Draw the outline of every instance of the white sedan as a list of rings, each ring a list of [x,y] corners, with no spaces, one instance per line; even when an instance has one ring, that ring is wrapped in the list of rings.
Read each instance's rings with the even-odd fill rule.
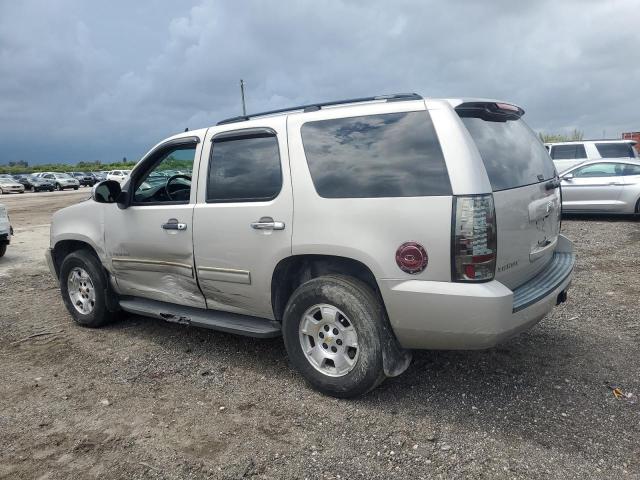
[[[128,178],[131,171],[129,170],[113,170],[107,173],[107,180],[113,180],[117,181],[121,184],[125,182]]]

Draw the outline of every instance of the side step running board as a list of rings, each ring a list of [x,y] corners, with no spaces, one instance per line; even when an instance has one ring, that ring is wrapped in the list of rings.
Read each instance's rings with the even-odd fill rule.
[[[268,319],[214,310],[203,309],[194,307],[183,306],[152,300],[133,297],[122,297],[119,301],[119,306],[125,311],[134,314],[158,318],[170,322],[201,327],[247,336],[260,338],[278,337],[281,333],[280,323]]]

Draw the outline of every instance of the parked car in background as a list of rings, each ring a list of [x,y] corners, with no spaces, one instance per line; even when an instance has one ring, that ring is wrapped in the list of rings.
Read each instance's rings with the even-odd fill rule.
[[[560,234],[560,186],[553,163],[535,133],[522,121],[523,109],[497,100],[425,99],[413,93],[312,105],[225,120],[210,128],[181,133],[158,144],[136,165],[127,182],[105,181],[92,190],[92,199],[58,211],[53,216],[47,261],[60,286],[64,303],[77,324],[98,328],[111,320],[118,310],[261,338],[282,335],[289,359],[311,385],[322,392],[344,398],[364,394],[388,376],[397,376],[409,366],[411,349],[485,349],[531,327],[566,298],[574,263],[573,244]],[[179,172],[162,180],[156,175],[176,160],[192,166],[193,177]]]
[[[90,172],[90,175],[92,175],[95,181],[95,183],[106,180],[107,179],[107,175],[106,172]]]
[[[562,195],[562,208],[565,213],[606,213],[627,214],[640,213],[640,161],[617,159],[601,159],[584,162],[567,170],[561,175]]]
[[[7,247],[10,243],[11,237],[13,235],[13,231],[6,206],[0,203],[0,257],[2,257],[6,254]]]
[[[69,172],[67,173],[78,181],[80,186],[92,186],[96,183],[96,179],[90,174],[82,172]]]
[[[24,186],[26,190],[33,192],[47,191],[51,192],[55,189],[55,185],[50,180],[32,175],[16,175],[16,180]]]
[[[573,166],[588,160],[594,160],[604,158],[616,158],[635,159],[639,157],[634,147],[638,143],[633,140],[585,140],[583,141],[561,142],[545,143],[551,157],[559,173],[563,173]]]
[[[11,177],[7,178],[8,177],[0,177],[0,194],[17,193],[24,193],[25,189],[23,185]]]
[[[122,184],[123,183],[127,180],[131,171],[132,170],[111,170],[107,175],[107,180],[114,180]]]
[[[44,173],[41,177],[45,179],[50,180],[54,185],[57,190],[71,189],[78,190],[80,184],[78,180],[65,173],[57,173],[53,172],[51,173]]]

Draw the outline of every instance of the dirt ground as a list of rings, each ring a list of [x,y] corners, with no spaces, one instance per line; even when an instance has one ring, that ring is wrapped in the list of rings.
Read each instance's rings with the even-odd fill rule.
[[[48,243],[48,224],[54,210],[88,197],[88,189],[79,192],[1,196],[0,201],[8,206],[16,235],[0,265],[0,479],[60,479],[79,478],[151,479],[436,478],[640,478],[640,220],[629,218],[573,218],[563,221],[563,232],[575,242],[579,257],[569,300],[529,332],[491,350],[475,352],[417,352],[408,371],[360,399],[347,401],[327,398],[309,389],[288,364],[281,339],[257,340],[131,316],[105,329],[91,330],[75,326],[63,306],[57,286],[44,265],[43,253]],[[623,393],[619,399],[613,394],[616,387]]]

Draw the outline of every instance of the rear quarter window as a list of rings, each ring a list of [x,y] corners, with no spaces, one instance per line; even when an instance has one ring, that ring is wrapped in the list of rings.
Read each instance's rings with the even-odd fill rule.
[[[595,145],[598,151],[602,158],[634,158],[634,155],[631,144],[623,143],[596,143]]]
[[[520,119],[514,120],[496,121],[475,117],[468,117],[461,113],[461,118],[474,141],[480,153],[492,187],[494,191],[504,190],[532,184],[553,178],[556,174],[554,165],[546,149],[534,132]]]
[[[443,155],[430,117],[426,111],[352,117],[308,122],[303,125],[301,131],[305,153],[314,186],[319,195],[326,198],[358,198],[432,196],[452,195],[451,187]]]

